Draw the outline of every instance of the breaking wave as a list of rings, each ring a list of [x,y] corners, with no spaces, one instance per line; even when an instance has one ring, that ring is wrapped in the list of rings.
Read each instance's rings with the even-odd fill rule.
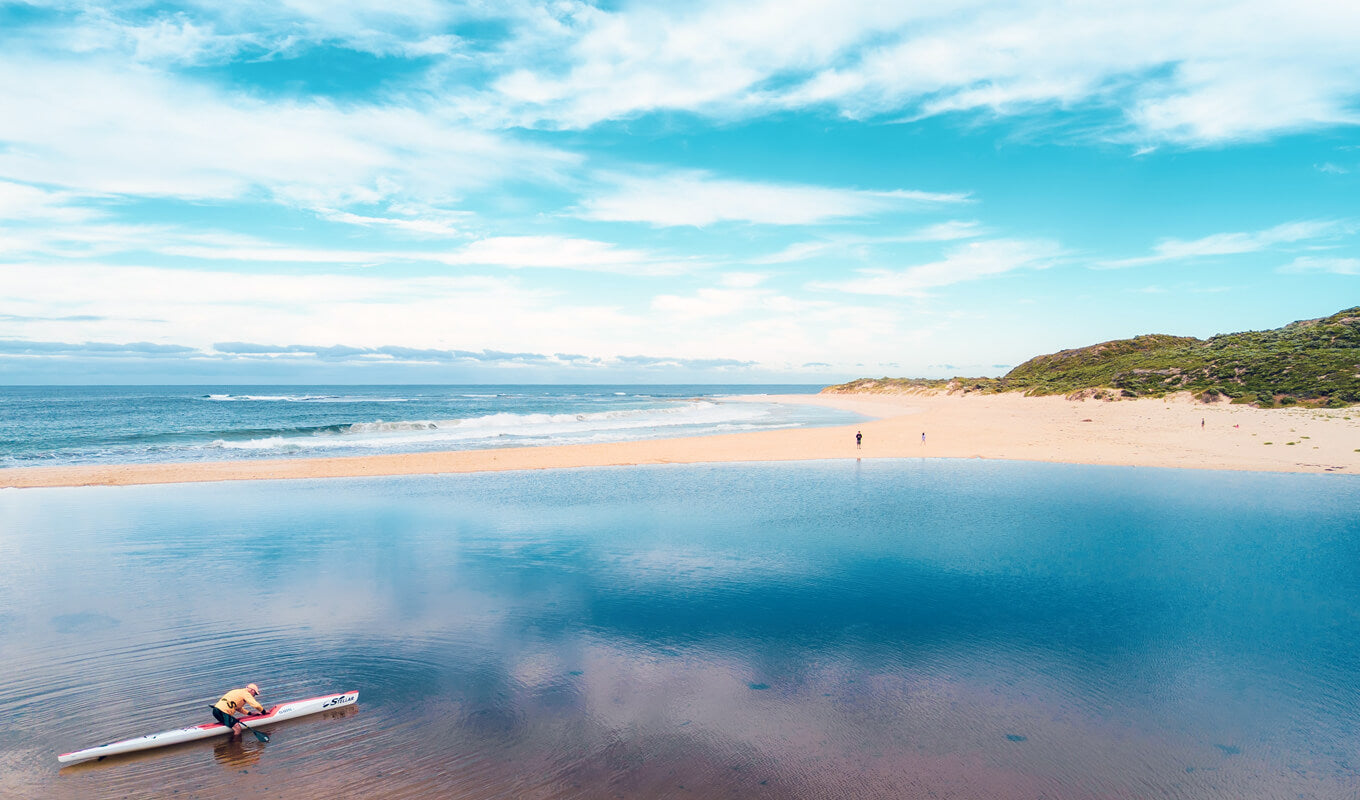
[[[301,402],[324,403],[396,403],[409,402],[409,398],[399,397],[377,397],[334,395],[246,395],[224,394],[207,394],[202,399],[214,402]]]
[[[787,427],[792,424],[774,418],[770,408],[756,404],[721,403],[697,400],[660,408],[632,409],[577,413],[498,413],[461,419],[376,421],[318,428],[309,432],[296,432],[243,439],[216,439],[208,447],[230,450],[290,452],[351,448],[392,450],[426,446],[473,447],[601,441],[676,435],[696,429],[720,432]]]

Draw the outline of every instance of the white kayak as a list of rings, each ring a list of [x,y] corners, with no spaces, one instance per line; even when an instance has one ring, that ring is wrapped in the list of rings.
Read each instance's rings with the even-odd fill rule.
[[[227,734],[230,729],[219,723],[213,722],[139,737],[93,747],[59,755],[58,760],[63,763],[71,763],[171,745]],[[275,705],[263,714],[240,718],[249,729],[351,705],[357,702],[358,691],[328,695]]]

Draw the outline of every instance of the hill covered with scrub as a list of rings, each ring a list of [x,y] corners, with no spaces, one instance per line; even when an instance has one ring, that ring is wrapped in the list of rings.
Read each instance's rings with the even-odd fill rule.
[[[1321,319],[1294,322],[1279,329],[1223,334],[1206,339],[1157,334],[1107,342],[1032,358],[999,378],[957,378],[946,380],[898,379],[862,379],[823,390],[832,393],[931,390],[995,392],[1018,391],[1033,395],[1059,394],[1108,400],[1130,397],[1158,397],[1175,392],[1189,392],[1205,402],[1226,400],[1266,407],[1300,404],[1342,406],[1360,402],[1360,309],[1360,305]]]

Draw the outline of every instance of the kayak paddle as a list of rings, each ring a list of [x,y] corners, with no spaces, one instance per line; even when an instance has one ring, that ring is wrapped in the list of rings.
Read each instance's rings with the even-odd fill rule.
[[[263,743],[270,740],[268,735],[259,730],[250,727],[244,724],[244,721],[238,718],[238,723],[242,725],[243,728],[253,733],[257,740]]]

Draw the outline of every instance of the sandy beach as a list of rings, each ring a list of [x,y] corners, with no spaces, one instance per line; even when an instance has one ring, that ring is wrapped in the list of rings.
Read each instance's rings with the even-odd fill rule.
[[[613,443],[336,458],[22,468],[0,470],[0,487],[43,487],[427,474],[648,464],[870,458],[977,458],[1198,469],[1360,474],[1360,409],[1260,409],[1239,405],[1198,403],[1185,396],[1112,402],[1005,394],[960,396],[941,393],[910,394],[797,395],[751,398],[767,402],[818,404],[857,412],[872,418],[861,425]],[[856,448],[855,432],[863,432],[863,446]]]

